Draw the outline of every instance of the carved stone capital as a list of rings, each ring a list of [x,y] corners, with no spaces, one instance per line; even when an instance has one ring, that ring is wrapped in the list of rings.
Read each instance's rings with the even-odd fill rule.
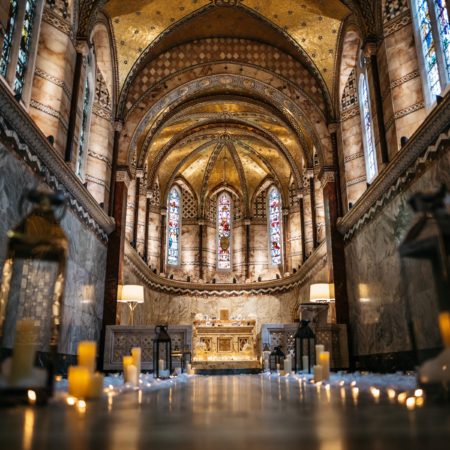
[[[114,124],[114,131],[116,131],[120,133],[122,132],[123,128],[123,122],[121,121],[115,121]]]
[[[166,216],[167,214],[167,209],[166,207],[162,207],[161,206],[160,211],[161,216]]]
[[[77,40],[75,44],[75,48],[77,53],[81,53],[83,56],[87,56],[89,52],[89,45],[87,40]]]
[[[330,134],[336,133],[339,127],[339,124],[334,122],[335,123],[332,123],[328,124],[328,130]]]
[[[364,57],[369,58],[374,55],[376,55],[377,49],[377,47],[376,42],[372,41],[366,41],[364,44],[362,49]]]
[[[136,168],[135,175],[136,178],[143,178],[144,176],[144,169],[142,168]]]
[[[122,182],[126,184],[126,185],[128,189],[131,181],[131,176],[129,171],[128,168],[121,168],[117,170],[116,177],[116,182]]]
[[[323,189],[328,183],[337,181],[336,180],[336,175],[334,171],[324,171],[321,177],[321,185]]]
[[[251,225],[251,219],[247,218],[245,219],[244,220],[244,225],[249,226]]]

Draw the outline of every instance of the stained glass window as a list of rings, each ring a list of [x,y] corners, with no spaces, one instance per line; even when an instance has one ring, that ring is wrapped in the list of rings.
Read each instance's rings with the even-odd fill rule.
[[[6,28],[6,32],[4,38],[0,63],[0,74],[5,77],[7,73],[8,65],[10,61],[13,37],[14,32],[17,18],[18,10],[18,0],[10,0],[9,16]]]
[[[272,188],[269,193],[268,200],[268,205],[269,211],[268,215],[269,233],[269,240],[270,256],[272,265],[280,265],[282,261],[282,228],[281,222],[282,218],[281,201],[281,196],[277,188]]]
[[[434,0],[435,9],[439,32],[446,69],[447,76],[450,78],[450,26],[446,0]]]
[[[17,96],[21,97],[23,90],[26,70],[28,65],[30,48],[31,44],[33,25],[37,0],[27,0],[25,4],[25,12],[24,21],[22,27],[21,37],[18,56],[14,85],[14,91]]]
[[[438,67],[435,41],[433,36],[431,19],[427,0],[417,0],[416,3],[418,22],[419,31],[420,35],[422,50],[424,56],[427,79],[430,91],[434,95],[438,95],[441,91]]]
[[[217,209],[218,231],[217,235],[218,261],[218,269],[231,269],[231,210],[232,204],[230,195],[223,191],[218,197]]]
[[[361,74],[360,91],[363,124],[364,128],[364,136],[365,140],[367,181],[371,182],[377,173],[376,153],[373,134],[369,95],[367,80],[365,76]]]
[[[83,105],[83,111],[81,127],[80,134],[78,156],[77,161],[76,174],[80,177],[82,177],[83,170],[84,166],[85,151],[86,143],[86,138],[88,125],[90,104],[90,89],[88,79],[86,79],[84,92]]]
[[[179,189],[174,186],[170,191],[168,201],[168,222],[167,231],[168,235],[167,242],[167,261],[169,265],[179,265],[180,255],[180,236],[181,226],[180,222],[181,218],[181,195]]]

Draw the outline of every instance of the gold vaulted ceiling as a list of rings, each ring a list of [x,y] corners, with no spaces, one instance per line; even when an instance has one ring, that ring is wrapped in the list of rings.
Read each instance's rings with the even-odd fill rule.
[[[336,47],[339,30],[342,20],[349,14],[349,10],[338,0],[242,0],[241,5],[263,16],[286,32],[301,46],[318,68],[330,91],[331,91],[335,66]],[[112,21],[116,41],[120,87],[122,87],[131,69],[138,58],[150,44],[170,27],[196,11],[210,4],[212,0],[111,0],[106,4],[105,9]]]

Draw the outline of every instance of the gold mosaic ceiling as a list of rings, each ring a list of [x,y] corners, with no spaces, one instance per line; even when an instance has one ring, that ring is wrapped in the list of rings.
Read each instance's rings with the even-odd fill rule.
[[[349,10],[339,0],[241,0],[241,6],[263,16],[286,32],[301,46],[318,68],[330,91],[332,86],[338,33],[342,20],[349,14]],[[211,4],[211,0],[110,0],[105,7],[105,11],[111,18],[116,41],[120,87],[122,87],[131,69],[138,58],[150,44],[170,27],[191,14]]]

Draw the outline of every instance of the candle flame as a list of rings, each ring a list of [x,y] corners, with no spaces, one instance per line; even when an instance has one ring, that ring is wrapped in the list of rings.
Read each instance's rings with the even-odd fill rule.
[[[37,397],[36,392],[32,390],[28,390],[27,393],[28,398],[28,402],[32,405],[34,405],[36,403]]]
[[[406,405],[408,410],[411,410],[415,409],[416,403],[416,398],[414,397],[410,397],[406,399]]]

